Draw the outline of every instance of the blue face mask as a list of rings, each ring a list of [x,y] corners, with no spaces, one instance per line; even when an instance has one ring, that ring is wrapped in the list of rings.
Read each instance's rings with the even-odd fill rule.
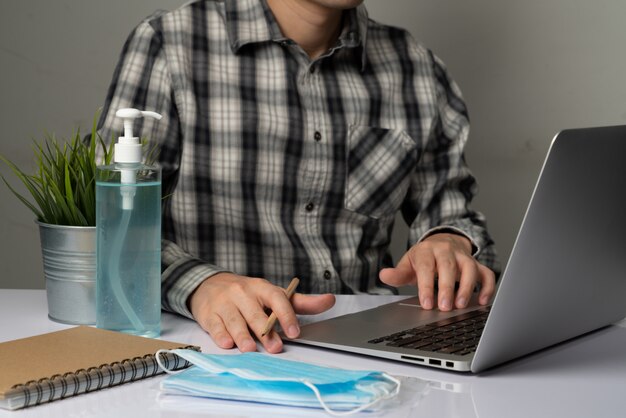
[[[258,402],[293,406],[322,408],[332,415],[346,415],[369,409],[375,404],[398,394],[400,387],[400,381],[384,373],[373,371],[358,371],[338,369],[283,359],[277,356],[258,353],[246,353],[230,355],[205,354],[190,350],[176,349],[178,350],[159,350],[156,357],[161,368],[172,375],[162,381],[161,390],[168,393],[232,400]],[[162,364],[159,353],[170,351],[196,366],[175,374]]]

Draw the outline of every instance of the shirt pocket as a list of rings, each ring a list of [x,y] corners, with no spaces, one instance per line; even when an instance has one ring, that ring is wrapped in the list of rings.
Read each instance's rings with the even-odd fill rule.
[[[349,126],[346,162],[347,172],[345,190],[344,206],[348,210],[366,215],[376,219],[389,215],[393,215],[400,207],[406,195],[410,180],[410,175],[414,170],[418,160],[418,148],[416,142],[403,131],[399,130],[362,126]]]

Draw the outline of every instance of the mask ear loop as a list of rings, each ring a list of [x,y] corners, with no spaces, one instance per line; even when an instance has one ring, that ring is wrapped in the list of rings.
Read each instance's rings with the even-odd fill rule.
[[[177,374],[183,371],[184,370],[171,370],[166,367],[162,362],[161,358],[161,354],[166,355],[164,354],[171,353],[177,355],[173,350],[163,349],[159,349],[156,353],[155,357],[157,363],[164,372],[172,375]]]
[[[323,409],[329,414],[333,416],[345,416],[352,415],[365,410],[382,401],[388,399],[395,397],[399,393],[401,382],[397,379],[386,373],[382,373],[382,376],[396,384],[395,389],[391,392],[374,400],[368,404],[362,405],[354,409],[345,411],[337,411],[330,409],[326,403],[324,402],[318,389],[315,385],[304,379],[299,381],[302,383],[311,389],[320,403]]]

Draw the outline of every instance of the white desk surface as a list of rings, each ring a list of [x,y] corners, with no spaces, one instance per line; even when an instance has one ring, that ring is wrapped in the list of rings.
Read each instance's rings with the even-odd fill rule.
[[[403,387],[401,403],[382,412],[359,414],[368,417],[457,417],[461,418],[548,417],[626,417],[626,320],[580,338],[520,359],[481,375],[461,374],[297,345],[286,345],[283,357],[339,367],[385,371],[392,374],[417,378],[410,387]],[[0,410],[0,418],[47,417],[164,417],[189,418],[202,416],[221,417],[329,417],[323,411],[230,402],[159,396],[158,386],[163,376],[152,378],[17,411]],[[0,290],[0,342],[68,328],[48,319],[45,290],[8,290]],[[200,345],[203,352],[226,352],[215,346],[208,335],[193,321],[164,312],[162,319],[162,339]],[[372,307],[402,297],[362,296],[338,296],[336,307],[321,316],[326,317]]]

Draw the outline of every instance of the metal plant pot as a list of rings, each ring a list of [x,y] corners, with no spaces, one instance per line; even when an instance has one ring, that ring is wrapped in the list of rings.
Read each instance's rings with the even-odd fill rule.
[[[47,295],[49,318],[55,321],[68,324],[96,324],[96,305],[95,301],[96,283],[96,227],[82,227],[48,224],[37,222],[39,228]]]

